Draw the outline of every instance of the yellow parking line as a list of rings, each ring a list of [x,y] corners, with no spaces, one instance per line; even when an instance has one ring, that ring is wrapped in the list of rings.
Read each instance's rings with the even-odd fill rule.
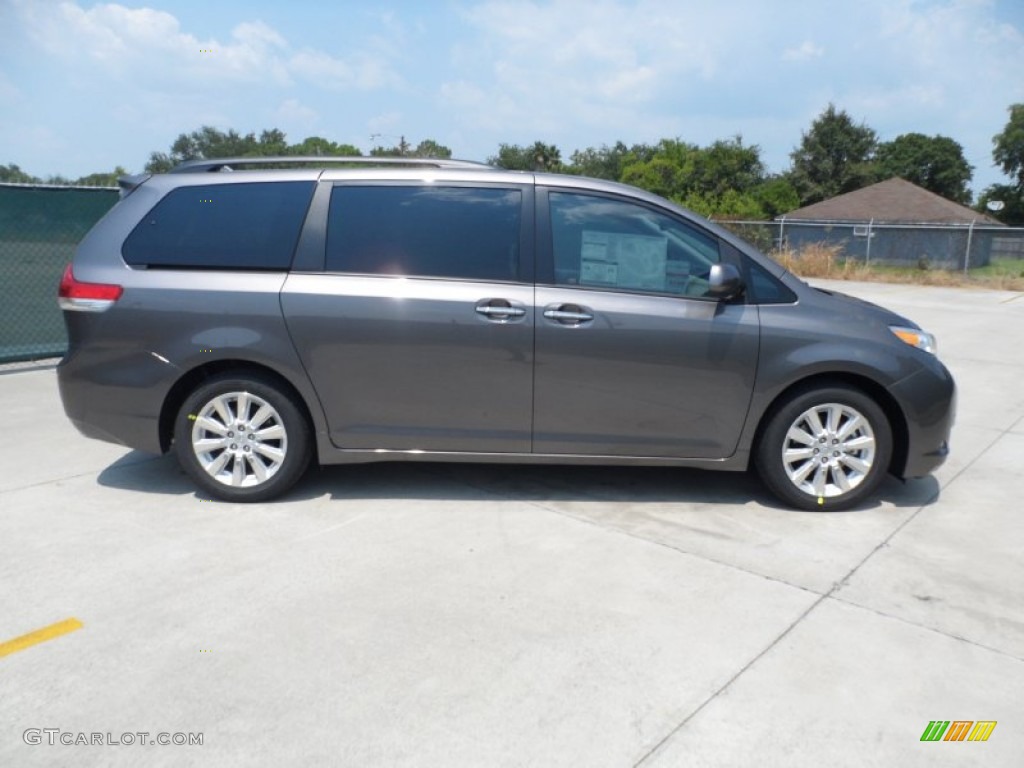
[[[0,643],[0,658],[25,649],[37,644],[77,630],[83,627],[82,622],[76,618],[70,618],[2,643]]]

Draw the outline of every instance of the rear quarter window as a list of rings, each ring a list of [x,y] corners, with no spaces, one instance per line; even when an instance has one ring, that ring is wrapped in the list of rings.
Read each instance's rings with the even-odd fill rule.
[[[173,268],[256,270],[288,270],[314,186],[314,182],[271,182],[190,186],[179,187],[168,194],[139,222],[123,244],[122,255],[128,265]]]

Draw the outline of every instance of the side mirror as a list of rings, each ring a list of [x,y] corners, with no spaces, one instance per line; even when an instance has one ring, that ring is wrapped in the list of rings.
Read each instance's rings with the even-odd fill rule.
[[[719,263],[711,266],[709,281],[708,295],[719,300],[728,300],[741,294],[745,287],[743,280],[738,270],[733,264],[725,263]]]

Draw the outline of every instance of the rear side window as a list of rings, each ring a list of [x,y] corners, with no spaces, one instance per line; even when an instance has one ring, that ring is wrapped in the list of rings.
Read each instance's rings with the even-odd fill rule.
[[[168,194],[144,217],[125,241],[121,253],[128,264],[137,266],[253,270],[288,270],[314,186],[313,182],[270,182],[179,187]]]
[[[452,278],[487,281],[516,281],[518,276],[522,193],[518,189],[421,186],[346,186],[333,189],[329,209],[326,264],[327,271],[367,274]]]

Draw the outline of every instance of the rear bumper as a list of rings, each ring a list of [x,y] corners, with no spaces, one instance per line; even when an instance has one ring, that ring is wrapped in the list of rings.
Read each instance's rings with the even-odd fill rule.
[[[152,453],[162,453],[159,432],[159,418],[163,401],[177,374],[177,369],[168,363],[162,362],[148,352],[116,353],[112,350],[98,350],[93,347],[83,354],[81,350],[72,350],[57,366],[58,387],[65,413],[74,426],[85,436]]]
[[[922,477],[931,473],[945,462],[949,452],[950,438],[956,410],[956,388],[951,374],[939,360],[932,360],[928,365],[890,388],[890,392],[900,404],[906,418],[908,443],[905,466],[897,474],[904,478]]]

